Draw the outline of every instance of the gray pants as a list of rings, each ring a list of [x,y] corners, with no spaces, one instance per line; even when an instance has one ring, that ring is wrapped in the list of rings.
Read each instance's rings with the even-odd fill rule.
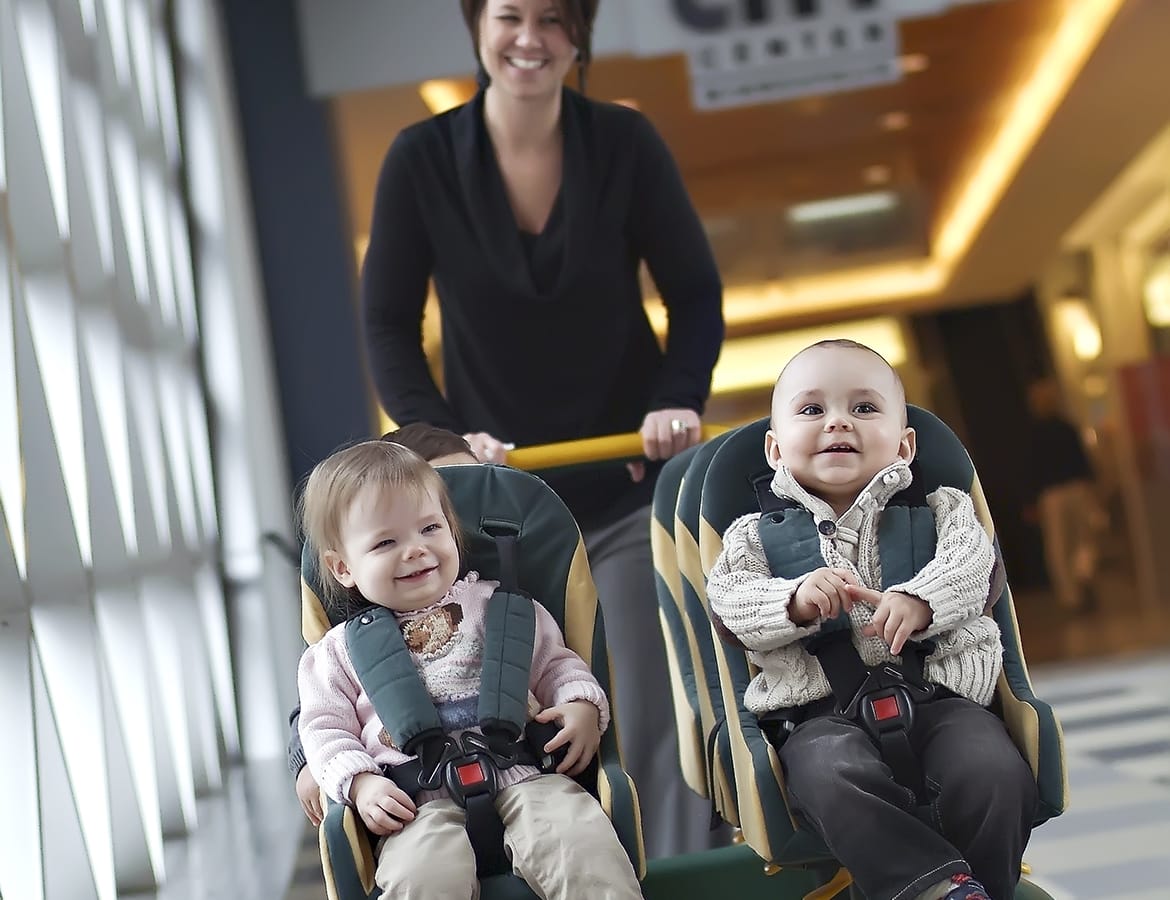
[[[925,812],[915,806],[914,794],[894,781],[874,742],[856,723],[835,715],[831,699],[812,704],[808,715],[779,749],[790,803],[799,818],[820,835],[839,862],[851,872],[856,887],[870,900],[909,900],[953,874],[971,871],[994,900],[1010,900],[1020,876],[1020,865],[1036,811],[1037,789],[1031,770],[1011,740],[1000,718],[967,699],[951,695],[918,705],[912,740],[934,798]]]
[[[710,830],[709,803],[688,789],[681,772],[678,743],[663,635],[659,621],[650,540],[651,509],[647,506],[610,525],[583,534],[593,578],[599,593],[612,669],[616,682],[612,687],[624,763],[636,786],[640,804],[647,858],[651,859],[704,850],[727,844],[727,829]]]

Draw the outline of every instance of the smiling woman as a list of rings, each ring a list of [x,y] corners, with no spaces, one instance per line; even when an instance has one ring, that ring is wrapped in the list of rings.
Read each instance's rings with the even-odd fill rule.
[[[666,144],[638,110],[590,99],[563,84],[574,68],[584,81],[597,0],[463,0],[461,7],[481,69],[480,89],[470,101],[403,130],[389,149],[379,177],[362,277],[363,314],[371,373],[385,411],[399,424],[426,422],[463,434],[481,462],[502,462],[508,442],[519,447],[640,431],[645,462],[545,473],[545,479],[572,511],[581,529],[607,624],[623,756],[639,790],[649,857],[668,856],[711,847],[707,807],[683,782],[651,559],[649,506],[660,463],[700,441],[703,410],[723,335],[720,279],[709,244]],[[443,394],[432,379],[419,334],[430,280],[442,311]],[[643,303],[639,269],[645,262],[669,316],[665,348],[660,346]]]
[[[579,90],[584,91],[588,66],[591,60],[591,27],[597,11],[598,0],[580,0],[576,2],[555,2],[539,0],[535,3],[506,2],[500,3],[487,0],[460,0],[463,16],[472,35],[476,56],[481,68],[479,81],[486,86],[489,79],[501,69],[498,63],[500,51],[504,54],[505,67],[523,70],[546,70],[546,78],[556,77],[558,86],[564,78],[573,58],[577,61]],[[548,53],[531,56],[514,43],[523,29],[522,7],[542,7],[539,11],[541,29],[545,32]],[[566,41],[566,62],[556,55],[553,48],[560,49]],[[492,7],[489,15],[485,17],[485,7]]]

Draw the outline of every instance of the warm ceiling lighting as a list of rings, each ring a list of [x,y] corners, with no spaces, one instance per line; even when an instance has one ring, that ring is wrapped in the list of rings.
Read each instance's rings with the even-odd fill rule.
[[[866,167],[863,171],[863,178],[866,184],[873,185],[881,185],[888,184],[893,176],[889,165],[880,164],[876,164]]]
[[[836,197],[794,205],[787,210],[787,217],[793,224],[805,224],[833,219],[853,217],[887,211],[897,206],[897,196],[888,190]]]
[[[1054,36],[1034,63],[1033,70],[1017,87],[999,126],[982,146],[976,145],[968,156],[973,162],[970,174],[942,216],[932,244],[934,258],[951,270],[957,265],[1016,175],[1025,157],[1035,144],[1124,0],[1096,0],[1090,3],[1069,4],[1058,16]]]
[[[817,341],[836,338],[846,338],[862,342],[877,351],[894,367],[901,365],[907,360],[906,344],[899,322],[890,316],[726,340],[712,377],[712,394],[720,394],[771,387],[785,364],[802,349]]]
[[[1143,304],[1147,320],[1153,327],[1162,328],[1170,326],[1170,255],[1165,255],[1158,259],[1152,267],[1145,281],[1143,295]]]
[[[723,297],[723,310],[726,321],[730,326],[838,310],[843,316],[856,308],[858,302],[890,298],[928,297],[939,292],[944,284],[940,267],[925,259],[865,266],[828,275],[800,277],[726,288]],[[666,335],[667,315],[659,298],[647,301],[647,313],[657,334]]]
[[[1018,171],[1022,161],[1065,96],[1094,48],[1125,0],[1095,0],[1063,6],[1054,13],[1053,37],[1035,59],[1033,72],[1016,86],[992,135],[983,145],[975,145],[967,158],[974,162],[969,175],[957,192],[955,200],[941,213],[930,256],[905,262],[861,267],[829,274],[761,283],[745,290],[751,299],[741,304],[734,301],[734,288],[725,292],[724,312],[729,325],[775,321],[790,317],[836,310],[844,314],[868,303],[935,295],[943,290],[989,215]],[[911,54],[901,58],[903,72],[922,71],[928,65],[926,56]],[[665,330],[665,316],[658,312],[654,323],[661,333]]]
[[[438,79],[422,82],[419,87],[419,94],[430,112],[435,115],[445,112],[470,100],[475,92],[474,82],[452,79]]]
[[[1102,335],[1095,317],[1084,299],[1073,297],[1068,297],[1058,301],[1053,309],[1058,326],[1070,342],[1075,358],[1086,363],[1099,357],[1102,351]]]
[[[910,123],[910,115],[904,111],[892,111],[883,115],[880,120],[881,128],[886,131],[900,131],[906,129]]]
[[[913,53],[909,54],[905,54],[899,57],[899,63],[901,70],[904,74],[912,74],[924,71],[929,67],[929,59],[925,54],[919,53]]]

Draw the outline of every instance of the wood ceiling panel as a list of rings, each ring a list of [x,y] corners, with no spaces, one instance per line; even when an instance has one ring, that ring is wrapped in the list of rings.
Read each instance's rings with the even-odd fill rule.
[[[671,147],[703,214],[724,215],[743,203],[751,207],[788,204],[817,197],[845,194],[868,189],[862,173],[871,165],[889,166],[896,185],[915,184],[934,208],[961,169],[970,147],[996,123],[1009,89],[1049,39],[1055,15],[1071,0],[1001,0],[957,8],[945,16],[907,21],[902,27],[902,53],[926,55],[928,69],[905,75],[899,83],[849,92],[712,112],[692,109],[686,63],[682,56],[651,59],[616,57],[596,61],[591,74],[590,94],[605,98],[632,97],[655,123]],[[903,111],[909,115],[908,128],[890,133],[881,127],[884,114]]]
[[[671,148],[698,209],[705,218],[756,217],[773,213],[780,222],[784,208],[794,203],[888,187],[912,199],[924,241],[933,216],[968,166],[973,150],[994,127],[1009,93],[1049,39],[1058,15],[1076,0],[996,0],[957,8],[942,16],[904,22],[901,37],[903,54],[922,54],[929,64],[924,71],[905,74],[899,82],[867,89],[714,112],[693,110],[685,58],[680,56],[645,59],[623,56],[598,59],[590,70],[589,95],[606,100],[632,98],[655,124]],[[368,228],[375,179],[385,150],[397,131],[427,114],[415,87],[407,86],[341,96],[332,103],[355,234]],[[747,261],[739,253],[728,274],[777,270],[785,248],[775,238],[773,229],[745,238],[766,258]],[[882,117],[893,111],[909,114],[908,126],[895,132],[883,129]],[[888,169],[888,183],[880,186],[867,181],[866,170],[876,166]],[[906,251],[920,254],[925,247],[916,240]]]

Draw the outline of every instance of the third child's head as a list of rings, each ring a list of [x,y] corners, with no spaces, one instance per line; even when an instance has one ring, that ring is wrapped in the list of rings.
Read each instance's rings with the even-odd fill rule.
[[[306,539],[317,548],[319,567],[331,600],[348,605],[356,591],[367,601],[402,613],[420,609],[439,601],[457,580],[460,567],[458,524],[442,478],[424,459],[404,446],[384,441],[368,441],[337,452],[318,465],[310,475],[302,497],[302,521]]]
[[[765,452],[769,463],[775,470],[784,464],[803,488],[828,502],[840,515],[878,472],[900,459],[910,463],[915,454],[915,433],[907,426],[904,390],[896,371],[874,350],[851,340],[828,340],[809,346],[796,355],[781,372],[773,392],[770,428],[765,439]]]
[[[449,430],[424,423],[412,423],[383,434],[381,440],[402,445],[414,451],[433,466],[479,464],[478,460],[465,438]]]

